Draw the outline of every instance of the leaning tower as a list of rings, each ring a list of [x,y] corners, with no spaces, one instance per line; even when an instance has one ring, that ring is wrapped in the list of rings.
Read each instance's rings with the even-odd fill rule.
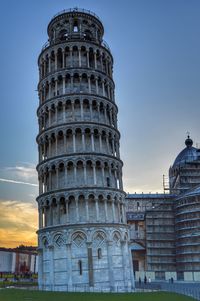
[[[38,248],[39,258],[39,289],[68,291],[75,290],[130,291],[134,285],[131,257],[128,246],[129,238],[125,214],[125,196],[122,183],[122,163],[119,152],[119,144],[120,134],[117,128],[117,115],[118,109],[115,103],[114,88],[114,82],[112,76],[113,58],[108,46],[103,40],[104,29],[102,23],[94,13],[84,10],[75,9],[62,12],[53,17],[48,26],[48,41],[44,46],[38,58],[38,62],[40,78],[38,86],[39,96],[39,106],[37,112],[39,123],[39,133],[37,137],[39,152],[39,162],[37,166],[39,181],[39,195],[37,199],[39,212]]]

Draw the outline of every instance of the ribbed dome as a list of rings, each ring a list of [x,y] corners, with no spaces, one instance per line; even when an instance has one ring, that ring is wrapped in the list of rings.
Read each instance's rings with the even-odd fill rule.
[[[192,147],[193,143],[192,139],[188,136],[186,140],[185,141],[186,148],[183,149],[176,158],[174,162],[173,167],[181,165],[187,162],[190,162],[196,160],[198,156],[197,151],[198,150],[194,147]]]

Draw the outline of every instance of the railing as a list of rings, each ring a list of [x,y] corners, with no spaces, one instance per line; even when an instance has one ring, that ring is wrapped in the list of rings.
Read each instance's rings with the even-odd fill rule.
[[[159,282],[146,283],[140,282],[142,283],[136,282],[136,292],[155,291],[161,291],[172,292],[188,296],[192,297],[197,300],[200,300],[200,290],[199,283],[189,283],[181,282],[171,283],[159,281]]]
[[[100,45],[107,49],[110,53],[111,51],[107,43],[107,41],[106,43],[103,39]],[[42,48],[41,52],[50,46],[50,42],[48,40],[42,47]],[[91,42],[83,39],[83,41],[81,38],[81,41]],[[60,42],[56,43],[51,45],[54,45],[61,43]],[[66,42],[64,41],[62,41],[62,43]],[[67,40],[65,41],[70,41],[71,40]]]
[[[76,284],[72,285],[62,284],[51,285],[45,284],[46,285],[38,286],[40,287],[36,286],[32,287],[33,290],[52,291],[63,292],[61,291],[70,292],[88,292],[92,293],[95,292],[102,293],[121,292],[133,292],[135,291],[135,287],[125,286],[114,286],[102,287],[90,286],[87,284]],[[21,288],[26,289],[32,289],[27,286],[28,287],[21,286]]]
[[[50,44],[48,40],[42,47],[42,50],[40,51],[42,51],[50,46]]]
[[[107,43],[106,41],[105,43],[104,39],[101,44],[102,46],[106,48],[106,49],[110,51],[110,49]]]
[[[61,11],[54,15],[52,19],[50,20],[52,20],[56,17],[65,13],[76,12],[84,13],[89,14],[93,16],[97,19],[102,23],[101,19],[93,12],[89,10],[83,9],[76,7],[74,8],[66,9]]]
[[[45,285],[39,289],[37,285],[33,286],[25,285],[21,284],[15,285],[4,284],[7,289],[9,286],[21,288],[28,290],[35,290],[54,291],[77,292],[96,292],[100,293],[111,292],[153,292],[157,291],[172,292],[184,295],[189,296],[197,300],[200,300],[200,288],[199,283],[195,283],[193,282],[189,283],[185,282],[175,282],[170,280],[170,283],[162,281],[154,281],[150,283],[149,282],[143,283],[145,282],[135,282],[135,287],[118,286],[101,288],[102,287],[90,287],[87,285],[69,285],[71,286],[65,285],[57,285],[53,287],[53,285]],[[133,298],[134,300],[134,295]]]

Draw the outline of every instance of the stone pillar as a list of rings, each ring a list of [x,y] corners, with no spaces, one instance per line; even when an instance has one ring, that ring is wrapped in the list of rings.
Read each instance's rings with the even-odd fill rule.
[[[89,59],[89,50],[87,48],[86,52],[87,56],[87,67],[90,68]]]
[[[57,223],[59,226],[60,222],[60,202],[58,202],[57,205]]]
[[[108,214],[107,203],[107,199],[104,199],[104,204],[105,216],[105,220],[107,223],[108,219]]]
[[[63,110],[63,122],[65,123],[66,122],[65,115],[65,104],[64,102],[62,106]]]
[[[126,216],[125,208],[125,204],[123,202],[122,204],[122,213],[123,223],[127,223]]]
[[[70,48],[70,67],[73,67],[72,52],[72,48]]]
[[[66,188],[67,186],[67,175],[68,177],[67,172],[67,166],[64,166],[64,173],[65,171],[64,178],[65,176],[64,180],[64,184]]]
[[[70,88],[72,94],[73,91],[73,75],[70,75]]]
[[[71,102],[72,106],[72,119],[75,120],[75,112],[74,101]]]
[[[65,50],[62,50],[62,68],[65,68]]]
[[[91,81],[89,75],[88,77],[88,88],[90,94],[91,92]]]
[[[89,282],[89,286],[92,287],[94,286],[94,275],[93,262],[92,247],[92,242],[87,242],[88,258],[88,274]]]
[[[84,152],[86,148],[85,141],[85,134],[83,129],[82,136],[82,148]]]
[[[67,253],[67,269],[68,281],[67,279],[68,288],[69,292],[72,288],[72,283],[73,285],[72,280],[72,260],[71,247],[71,243],[66,243]]]
[[[89,102],[90,116],[90,120],[93,121],[93,117],[92,108],[92,102]]]
[[[102,83],[103,95],[105,98],[105,84],[103,79]]]
[[[44,77],[46,74],[46,60],[44,60]]]
[[[49,170],[49,190],[52,190],[52,170]]]
[[[85,200],[86,210],[86,221],[89,222],[89,212],[88,199]]]
[[[83,162],[84,174],[84,185],[88,184],[87,183],[87,175],[86,166],[86,162]]]
[[[98,122],[100,122],[100,106],[98,102],[97,105],[97,112],[98,118]]]
[[[50,288],[48,288],[52,291],[54,291],[54,247],[53,245],[49,245],[49,272]]]
[[[55,110],[55,115],[56,123],[58,123],[58,108],[56,103]]]
[[[111,99],[110,87],[109,83],[107,86],[108,92],[108,98]]]
[[[114,183],[115,181],[114,185],[115,183],[115,188],[118,188],[117,173],[116,169],[114,169]]]
[[[75,164],[74,169],[74,182],[75,180],[74,184],[74,186],[77,180],[77,168]]]
[[[92,151],[94,152],[95,151],[94,144],[94,133],[92,130],[91,135],[91,141]]]
[[[100,55],[100,59],[101,71],[103,71],[103,65],[102,56],[102,52]]]
[[[44,151],[44,159],[48,158],[47,157],[46,148],[46,140],[43,145]]]
[[[122,172],[123,171],[119,172],[119,187],[122,191],[123,190],[123,186],[122,177]]]
[[[133,270],[132,255],[131,250],[128,245],[128,244],[127,242],[128,252],[129,253],[128,256],[129,254],[128,259],[129,263],[128,261],[130,267],[131,281],[131,285],[133,289],[135,288],[135,284]]]
[[[46,173],[44,173],[44,192],[47,192],[47,184]]]
[[[48,114],[49,124],[49,128],[51,125],[51,108],[49,108]]]
[[[114,156],[115,152],[115,147],[114,142],[114,138],[112,138],[112,153]]]
[[[124,285],[126,288],[128,284],[128,280],[127,275],[128,274],[127,267],[127,259],[128,255],[126,251],[127,247],[127,242],[123,240],[121,242],[122,261],[123,271],[123,275]]]
[[[76,141],[75,132],[72,133],[73,137],[73,151],[75,154],[76,150]]]
[[[105,123],[107,124],[108,123],[107,118],[107,110],[105,106],[104,108],[104,115]]]
[[[97,185],[96,176],[96,166],[94,162],[92,166],[93,166],[93,175],[94,181],[94,185]]]
[[[49,97],[48,97],[50,100],[52,92],[51,91],[51,81],[49,84]]]
[[[80,103],[81,115],[81,121],[83,121],[83,101],[81,99]]]
[[[52,204],[50,204],[50,225],[53,225],[53,211]]]
[[[79,67],[81,67],[81,48],[78,48],[79,62]]]
[[[119,143],[120,142],[116,141],[116,153],[117,157],[120,157],[119,148]]]
[[[110,291],[114,291],[114,282],[113,267],[112,252],[113,246],[113,242],[111,241],[107,241],[107,245],[108,261],[108,265],[109,277],[110,287]]]
[[[67,144],[66,137],[66,133],[64,133],[64,154],[66,152]]]
[[[57,71],[57,53],[55,53],[55,71]]]
[[[50,158],[52,154],[51,149],[51,137],[49,137],[48,140],[49,152],[48,157]]]
[[[59,181],[58,172],[59,170],[57,166],[56,169],[56,189],[59,189]]]
[[[51,73],[51,56],[49,56],[49,73]]]
[[[98,96],[99,92],[98,81],[98,77],[95,77],[95,81],[96,89],[96,93]]]
[[[96,213],[96,221],[99,222],[99,208],[98,199],[99,198],[95,199],[95,203]]]
[[[55,153],[57,157],[58,154],[58,137],[56,132],[55,137]]]
[[[97,69],[97,64],[96,51],[94,51],[94,61],[95,69]]]
[[[37,250],[38,256],[38,265],[40,268],[38,271],[38,282],[39,290],[42,290],[43,288],[43,250],[40,246]]]
[[[39,148],[39,164],[42,160],[42,145],[40,143]]]
[[[65,76],[63,76],[62,80],[63,78],[63,94],[65,94]]]
[[[107,151],[108,155],[110,153],[109,148],[109,141],[107,133],[106,134],[106,141]]]
[[[46,113],[44,113],[44,128],[46,128]]]
[[[100,152],[102,152],[102,135],[103,134],[99,133],[99,138],[100,148]]]
[[[41,207],[39,207],[39,229],[42,229],[44,225],[43,224],[43,208]]]
[[[113,218],[113,222],[116,222],[115,207],[115,204],[113,199],[112,201],[112,212]]]
[[[39,194],[42,194],[43,193],[43,189],[42,176],[40,176],[38,177],[39,181]]]
[[[102,164],[102,180],[103,186],[104,188],[105,177],[104,164]]]
[[[121,219],[121,212],[119,199],[117,204],[118,208],[118,222],[121,223],[122,222]]]
[[[69,221],[69,210],[68,201],[66,201],[66,222],[68,225]]]
[[[76,221],[79,222],[79,211],[78,200],[76,197],[75,201],[76,207]]]

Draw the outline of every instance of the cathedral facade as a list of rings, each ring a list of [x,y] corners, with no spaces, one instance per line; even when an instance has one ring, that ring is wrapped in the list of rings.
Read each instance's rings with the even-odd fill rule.
[[[131,245],[135,275],[137,280],[146,276],[150,277],[153,280],[167,280],[171,279],[185,281],[200,281],[200,149],[193,147],[193,142],[189,135],[185,142],[185,147],[176,158],[169,170],[169,192],[162,194],[128,194],[126,198],[127,202],[126,212],[128,223],[130,227]]]
[[[131,291],[134,287],[134,282],[131,257],[129,246],[129,235],[125,209],[125,194],[122,181],[122,168],[123,164],[120,158],[119,147],[120,134],[117,127],[117,116],[118,110],[115,100],[114,90],[115,86],[112,75],[113,65],[113,58],[109,47],[103,40],[104,29],[101,21],[94,13],[84,10],[74,9],[58,13],[50,22],[47,29],[49,39],[43,48],[38,59],[39,72],[40,76],[38,87],[39,95],[39,106],[37,112],[39,123],[39,132],[37,139],[39,154],[39,162],[37,166],[39,181],[39,195],[37,199],[39,214],[38,247],[38,258],[39,270],[38,279],[40,289],[68,291],[76,289],[76,291],[92,291],[96,290],[107,291]]]

